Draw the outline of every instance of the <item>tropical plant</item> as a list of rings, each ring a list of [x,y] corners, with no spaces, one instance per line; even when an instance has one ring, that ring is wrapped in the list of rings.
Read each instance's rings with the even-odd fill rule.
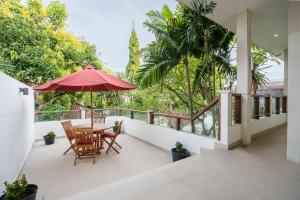
[[[145,59],[145,64],[142,68],[139,75],[138,80],[142,86],[148,86],[154,83],[162,82],[163,80],[170,71],[172,69],[178,65],[182,64],[184,71],[184,76],[186,84],[187,93],[188,97],[188,105],[191,117],[194,114],[193,107],[191,83],[190,78],[190,74],[189,57],[192,51],[191,47],[194,43],[192,41],[188,31],[187,31],[185,22],[183,20],[180,16],[180,12],[181,6],[177,6],[177,12],[173,13],[166,4],[163,8],[161,13],[156,11],[151,11],[147,13],[148,19],[144,24],[149,30],[155,34],[156,38],[156,42],[149,47],[147,55]]]
[[[15,181],[11,183],[4,182],[5,187],[4,196],[5,194],[5,199],[10,200],[14,200],[21,199],[22,196],[25,192],[27,188],[28,184],[27,180],[26,179],[25,175],[23,175],[22,178]]]
[[[214,2],[202,3],[205,1],[195,1],[193,9],[182,5],[178,5],[174,13],[165,5],[161,12],[155,11],[151,11],[147,13],[148,19],[145,23],[146,27],[156,35],[156,41],[150,44],[146,50],[144,61],[145,63],[139,72],[137,79],[139,83],[142,87],[148,87],[155,84],[159,84],[164,87],[173,92],[184,102],[184,96],[188,97],[187,103],[191,117],[194,113],[193,105],[195,101],[193,97],[196,93],[200,93],[205,100],[210,101],[214,98],[217,88],[215,83],[217,79],[222,87],[226,74],[218,76],[219,80],[215,77],[215,70],[211,70],[211,66],[217,66],[218,73],[223,73],[227,70],[229,75],[231,72],[231,66],[229,60],[232,39],[234,35],[232,33],[205,17],[206,14],[212,13],[216,4]],[[168,80],[173,79],[168,77],[169,74],[173,73],[176,68],[183,68],[183,79],[178,81],[177,84],[167,84]],[[178,83],[185,84],[182,88],[186,95],[182,95],[174,85],[178,85]],[[210,87],[212,79],[215,87]],[[213,37],[213,40],[209,40],[208,36]]]
[[[55,137],[56,136],[54,132],[53,131],[49,131],[47,134],[48,137]]]
[[[181,153],[185,151],[185,148],[184,150],[183,144],[178,141],[177,141],[175,145],[176,152]]]
[[[115,128],[116,127],[119,125],[119,121],[115,121],[114,124]]]
[[[253,93],[256,94],[256,91],[257,87],[260,87],[265,85],[268,84],[269,80],[267,72],[264,70],[271,67],[272,66],[267,63],[274,62],[278,64],[279,64],[279,62],[278,55],[274,55],[269,53],[256,45],[252,45],[252,57],[253,67],[251,77],[252,78],[251,82]]]

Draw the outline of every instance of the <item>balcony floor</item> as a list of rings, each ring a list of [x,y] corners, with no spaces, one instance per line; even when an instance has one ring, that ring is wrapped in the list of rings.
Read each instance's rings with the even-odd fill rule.
[[[113,150],[107,154],[103,151],[101,155],[98,156],[95,165],[92,164],[92,159],[79,160],[77,166],[73,166],[74,154],[71,150],[65,156],[63,153],[69,145],[68,141],[65,139],[57,139],[54,145],[45,146],[43,142],[36,142],[25,164],[21,174],[26,174],[29,182],[37,184],[39,186],[38,199],[54,200],[63,198],[90,190],[97,187],[153,169],[171,162],[171,156],[169,152],[157,148],[124,134],[122,134],[118,137],[118,141],[123,147],[118,155]]]
[[[300,200],[300,165],[285,160],[286,150],[286,126],[268,132],[254,139],[253,143],[247,147],[240,147],[230,151],[219,150],[206,152],[178,162],[166,165],[139,175],[115,182],[86,192],[69,198],[73,200],[86,199],[117,200],[180,200],[184,199],[195,200],[222,200],[226,199],[239,200],[264,200],[268,199],[277,200]]]

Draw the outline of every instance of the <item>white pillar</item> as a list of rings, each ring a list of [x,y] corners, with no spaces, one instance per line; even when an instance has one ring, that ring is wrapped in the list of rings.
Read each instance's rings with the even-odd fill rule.
[[[287,159],[296,162],[300,163],[300,103],[299,105],[300,97],[300,77],[299,79],[300,71],[300,54],[299,50],[300,44],[300,1],[289,1],[288,4],[288,59],[289,63],[288,76],[288,117],[287,140]]]
[[[241,136],[243,144],[249,144],[251,141],[251,137],[249,129],[249,124],[251,117],[251,109],[250,103],[251,91],[251,13],[247,10],[238,14],[237,19],[237,28],[236,32],[237,38],[237,92],[242,94],[242,129]]]
[[[284,52],[284,91],[283,93],[286,97],[288,94],[288,49],[285,49]]]
[[[220,91],[221,101],[221,112],[220,110],[221,118],[221,124],[220,122],[221,128],[221,139],[220,141],[221,143],[226,145],[227,147],[230,143],[230,138],[229,134],[231,134],[229,131],[229,127],[231,126],[232,122],[232,96],[230,91]]]

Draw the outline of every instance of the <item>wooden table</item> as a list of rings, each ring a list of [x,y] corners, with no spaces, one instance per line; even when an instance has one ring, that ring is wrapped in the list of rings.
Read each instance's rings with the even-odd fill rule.
[[[96,138],[97,142],[96,143],[96,148],[97,154],[100,154],[101,153],[100,150],[102,146],[102,143],[101,136],[105,130],[112,128],[113,126],[103,123],[94,123],[93,126],[93,131],[95,135],[96,133]],[[71,127],[75,129],[78,128],[90,128],[91,126],[91,124],[81,124],[77,125]],[[99,144],[98,140],[99,142],[100,140],[100,146]]]

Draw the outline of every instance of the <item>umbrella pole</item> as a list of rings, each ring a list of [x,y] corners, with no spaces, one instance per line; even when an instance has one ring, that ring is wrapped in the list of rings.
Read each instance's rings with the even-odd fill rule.
[[[91,92],[90,90],[90,104],[91,108],[90,106],[91,114],[91,125],[93,128],[93,106],[92,108],[93,104],[92,106],[93,101],[92,97],[93,98],[92,90]]]

